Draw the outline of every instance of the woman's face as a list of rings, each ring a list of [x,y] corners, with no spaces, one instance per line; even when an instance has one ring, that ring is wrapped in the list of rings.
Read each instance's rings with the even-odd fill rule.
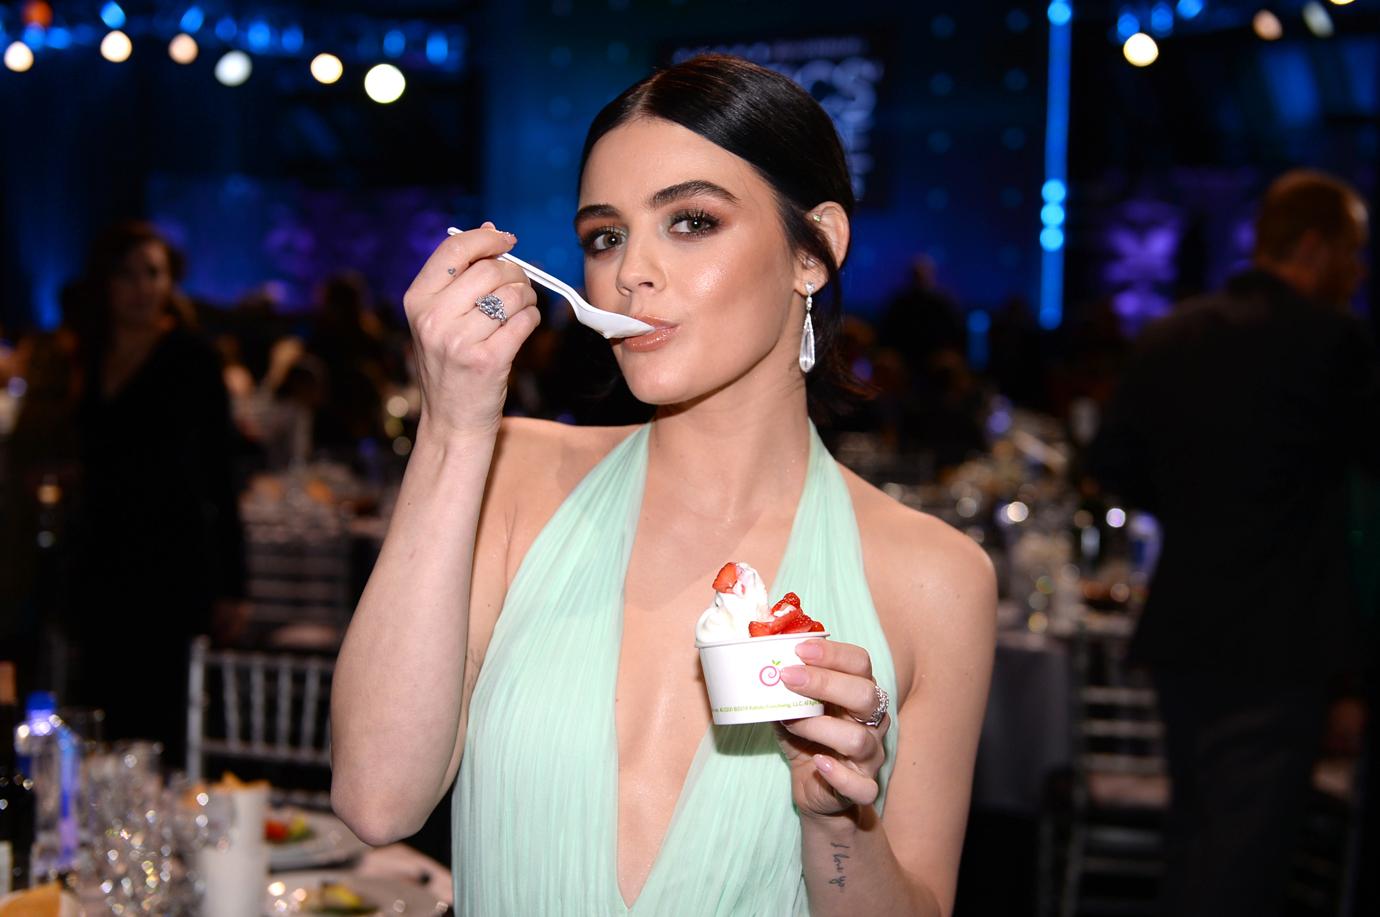
[[[120,261],[109,281],[111,317],[114,323],[119,325],[144,327],[157,324],[165,315],[173,292],[173,281],[168,251],[164,245],[156,241],[148,241],[134,248]]]
[[[785,388],[803,384],[797,361],[804,307],[796,292],[800,260],[789,248],[772,189],[747,162],[672,121],[637,119],[608,132],[592,149],[583,175],[575,227],[584,252],[587,296],[596,306],[647,321],[659,330],[613,343],[613,350],[634,396],[649,404],[681,404],[747,379]]]

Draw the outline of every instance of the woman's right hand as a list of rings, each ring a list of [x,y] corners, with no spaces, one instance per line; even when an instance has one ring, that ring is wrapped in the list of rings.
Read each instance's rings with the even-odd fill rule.
[[[422,394],[421,430],[425,435],[445,439],[475,435],[494,435],[500,423],[511,365],[519,348],[540,321],[535,292],[521,268],[496,258],[516,244],[516,237],[486,222],[479,228],[450,236],[437,247],[404,295],[404,307],[412,333]],[[500,297],[508,320],[502,324],[482,313],[475,303],[488,293]]]

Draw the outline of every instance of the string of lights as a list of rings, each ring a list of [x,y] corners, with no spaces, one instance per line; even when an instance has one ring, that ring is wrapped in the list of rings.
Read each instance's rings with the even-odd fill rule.
[[[0,44],[6,69],[19,74],[41,65],[44,56],[95,48],[106,61],[118,64],[161,44],[172,61],[188,67],[203,58],[214,59],[213,76],[225,86],[241,86],[252,77],[256,60],[275,58],[307,62],[308,73],[323,86],[339,83],[351,70],[360,72],[363,91],[374,101],[384,105],[400,99],[406,88],[404,69],[460,74],[466,66],[468,33],[463,25],[385,19],[360,15],[315,15],[304,8],[290,12],[268,9],[238,18],[229,7],[212,3],[165,7],[148,14],[129,12],[116,0],[82,6],[64,5],[60,13],[46,0],[27,0],[16,10],[0,6]]]
[[[1166,0],[1121,7],[1109,37],[1119,47],[1128,64],[1140,68],[1148,67],[1158,60],[1161,52],[1160,43],[1174,34],[1177,26],[1208,21],[1208,27],[1212,26],[1211,17],[1205,15],[1210,0],[1179,0],[1172,4]],[[1301,21],[1308,34],[1317,38],[1331,38],[1336,30],[1329,8],[1350,6],[1355,0],[1307,0],[1299,8],[1286,12],[1281,5],[1263,6],[1250,15],[1250,28],[1258,38],[1264,41],[1277,41],[1286,36],[1286,21],[1293,23]],[[1234,14],[1217,22],[1218,28],[1235,28],[1241,25]]]

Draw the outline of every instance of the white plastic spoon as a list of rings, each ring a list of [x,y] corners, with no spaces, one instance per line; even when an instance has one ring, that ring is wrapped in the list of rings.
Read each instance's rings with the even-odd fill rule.
[[[653,326],[627,316],[598,308],[587,302],[574,288],[557,278],[508,253],[498,255],[499,260],[506,260],[521,268],[530,279],[566,299],[569,303],[577,321],[599,333],[607,339],[629,337],[644,334],[653,330]],[[457,234],[462,230],[452,227],[447,230],[449,235]]]

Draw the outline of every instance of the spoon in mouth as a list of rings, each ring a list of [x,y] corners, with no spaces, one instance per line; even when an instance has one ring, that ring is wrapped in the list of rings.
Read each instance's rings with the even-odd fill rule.
[[[521,268],[530,280],[561,296],[568,301],[577,321],[601,334],[606,339],[630,337],[647,333],[654,330],[654,326],[621,314],[601,309],[589,303],[570,285],[509,253],[503,253],[497,259],[510,262]],[[450,236],[462,231],[452,226],[447,231]]]

